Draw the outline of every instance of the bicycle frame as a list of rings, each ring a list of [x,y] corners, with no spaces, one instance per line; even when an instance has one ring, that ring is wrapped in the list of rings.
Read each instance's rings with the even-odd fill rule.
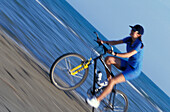
[[[97,68],[97,60],[99,59],[101,61],[105,68],[113,78],[115,76],[113,74],[106,64],[103,59],[103,55],[101,55],[93,59],[94,63],[94,73],[93,86],[93,90],[92,94],[95,95],[95,93],[96,85],[95,87],[96,82]],[[112,92],[114,92],[116,88],[116,84],[112,90]],[[114,93],[113,99],[113,103],[114,103],[115,95]],[[113,96],[110,96],[109,101],[110,103],[111,101],[111,97]],[[94,108],[91,110],[94,111]]]

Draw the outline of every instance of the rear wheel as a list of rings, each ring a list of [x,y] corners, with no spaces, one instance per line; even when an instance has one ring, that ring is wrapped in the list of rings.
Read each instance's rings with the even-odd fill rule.
[[[128,101],[127,97],[122,91],[118,90],[113,90],[111,93],[102,100],[100,105],[99,110],[103,112],[127,112],[128,108]],[[100,89],[96,88],[95,90],[95,94],[94,95],[97,96],[101,96],[99,95],[103,92],[104,88]],[[92,87],[88,89],[87,93],[88,97],[93,97],[93,88]]]
[[[115,90],[115,92],[113,92],[106,98],[104,99],[106,100],[101,101],[104,103],[104,107],[101,109],[103,110],[107,112],[108,111],[109,112],[113,111],[111,112],[127,112],[128,108],[128,100],[126,95],[122,92],[118,90]],[[110,99],[111,97],[111,101]]]
[[[86,62],[86,59],[82,56],[78,54],[74,53],[67,53],[69,54],[65,54],[58,58],[53,64],[50,70],[50,78],[52,83],[58,88],[62,90],[71,90],[76,88],[80,86],[85,80],[88,74],[88,70],[89,70],[88,68],[80,70],[79,72],[73,74],[71,70],[73,70],[73,68],[75,68],[80,65],[81,67],[74,70],[77,70],[81,68],[84,62]]]

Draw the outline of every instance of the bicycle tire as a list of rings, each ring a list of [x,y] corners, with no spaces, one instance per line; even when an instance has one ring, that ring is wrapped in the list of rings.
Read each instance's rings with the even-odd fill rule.
[[[128,99],[126,95],[121,91],[120,90],[116,90],[115,93],[121,95],[122,99],[123,98],[125,105],[124,103],[124,107],[123,112],[127,112],[128,108]],[[118,99],[119,99],[119,98],[118,97]],[[115,102],[114,101],[114,103],[115,103]],[[115,107],[115,104],[114,105]],[[114,109],[115,111],[115,108]],[[116,109],[116,111],[117,111],[117,110]]]
[[[76,88],[80,86],[86,79],[88,74],[89,68],[85,69],[84,69],[78,73],[74,75],[71,75],[70,70],[79,65],[83,62],[87,61],[86,60],[83,56],[76,53],[69,53],[65,54],[61,56],[57,59],[56,60],[51,67],[50,72],[50,79],[53,85],[55,85],[58,89],[66,91],[75,89]]]
[[[110,96],[108,96],[110,99],[112,93],[113,96],[115,93],[115,99],[112,95],[111,101],[113,102],[111,102],[107,99],[106,101],[106,99],[101,102],[105,105],[102,109],[102,110],[107,111],[108,110],[112,110],[114,112],[127,112],[128,108],[128,98],[127,97],[123,92],[119,90],[116,90],[110,94]]]

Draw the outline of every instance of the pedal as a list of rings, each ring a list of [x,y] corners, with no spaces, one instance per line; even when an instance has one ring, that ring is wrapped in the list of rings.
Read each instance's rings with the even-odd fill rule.
[[[92,97],[93,96],[92,92],[93,94],[93,90],[92,87],[88,89],[87,92],[88,97]]]
[[[95,94],[93,95],[93,88],[92,87],[88,89],[87,93],[88,97],[91,97],[97,94],[97,93],[101,91],[101,88],[100,87],[95,89]]]

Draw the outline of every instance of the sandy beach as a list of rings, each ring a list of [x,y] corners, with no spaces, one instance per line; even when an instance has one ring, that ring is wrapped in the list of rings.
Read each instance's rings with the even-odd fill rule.
[[[72,91],[68,92],[61,91],[52,85],[48,76],[49,72],[49,70],[47,70],[34,58],[28,53],[20,47],[10,38],[4,33],[3,34],[2,29],[0,29],[0,112],[85,112],[90,111],[91,108],[81,99]]]

